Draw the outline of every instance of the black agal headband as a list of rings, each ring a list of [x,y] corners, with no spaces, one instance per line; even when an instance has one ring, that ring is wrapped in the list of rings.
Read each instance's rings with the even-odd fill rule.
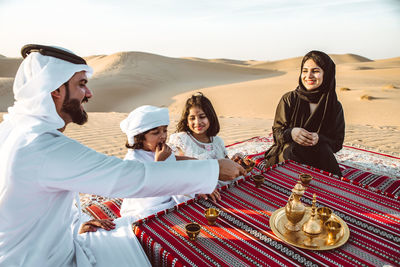
[[[83,64],[87,65],[86,61],[82,58],[74,54],[64,50],[57,48],[49,46],[40,45],[34,44],[29,44],[24,46],[23,46],[21,50],[22,57],[25,58],[32,52],[38,52],[43,55],[53,57],[67,61],[74,64]]]

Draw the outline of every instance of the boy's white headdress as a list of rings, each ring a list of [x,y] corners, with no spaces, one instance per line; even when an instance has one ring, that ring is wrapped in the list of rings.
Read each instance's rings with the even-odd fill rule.
[[[149,130],[160,126],[169,125],[169,112],[167,108],[161,108],[153,106],[148,105],[144,105],[135,109],[129,114],[127,118],[120,122],[120,126],[121,130],[127,135],[129,145],[133,146],[134,142],[134,136],[145,132]]]

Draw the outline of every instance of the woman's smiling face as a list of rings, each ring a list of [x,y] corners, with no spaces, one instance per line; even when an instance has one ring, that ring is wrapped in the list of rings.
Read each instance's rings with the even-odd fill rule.
[[[323,76],[324,72],[321,67],[318,66],[313,59],[308,59],[304,64],[302,69],[301,76],[301,80],[304,87],[308,90],[313,90],[317,88],[322,84],[323,80]]]

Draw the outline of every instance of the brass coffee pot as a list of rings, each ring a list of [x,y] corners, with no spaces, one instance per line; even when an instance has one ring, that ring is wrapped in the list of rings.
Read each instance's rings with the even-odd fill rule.
[[[313,242],[313,238],[319,235],[322,231],[321,220],[317,218],[316,213],[316,194],[314,193],[313,195],[311,215],[309,219],[305,224],[304,222],[303,229],[304,233],[309,237],[308,239],[304,240],[304,244],[309,247],[318,247],[316,246],[318,245]]]
[[[292,193],[288,200],[288,201],[285,207],[285,211],[288,222],[289,223],[285,224],[285,228],[290,231],[299,231],[301,227],[297,224],[303,219],[305,212],[306,208],[305,207],[300,200],[300,199],[303,195],[305,190],[304,186],[301,183],[301,181],[298,181],[298,182],[292,190]]]

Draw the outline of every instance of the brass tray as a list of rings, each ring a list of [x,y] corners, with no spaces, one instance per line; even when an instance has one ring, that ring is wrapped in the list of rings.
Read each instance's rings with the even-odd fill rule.
[[[347,225],[341,218],[336,215],[332,213],[331,218],[327,221],[336,221],[340,223],[342,227],[336,238],[336,242],[332,244],[327,244],[327,231],[324,226],[322,232],[317,236],[313,238],[313,242],[318,246],[316,247],[311,247],[304,245],[304,240],[308,238],[302,230],[295,232],[290,231],[286,229],[284,225],[288,222],[285,212],[285,206],[273,212],[269,222],[270,222],[270,226],[274,234],[283,241],[292,245],[298,247],[311,250],[329,250],[334,249],[341,246],[346,243],[349,237],[350,233],[349,229]],[[303,218],[298,224],[303,225],[310,217],[311,212],[311,208],[307,206],[305,214]]]

